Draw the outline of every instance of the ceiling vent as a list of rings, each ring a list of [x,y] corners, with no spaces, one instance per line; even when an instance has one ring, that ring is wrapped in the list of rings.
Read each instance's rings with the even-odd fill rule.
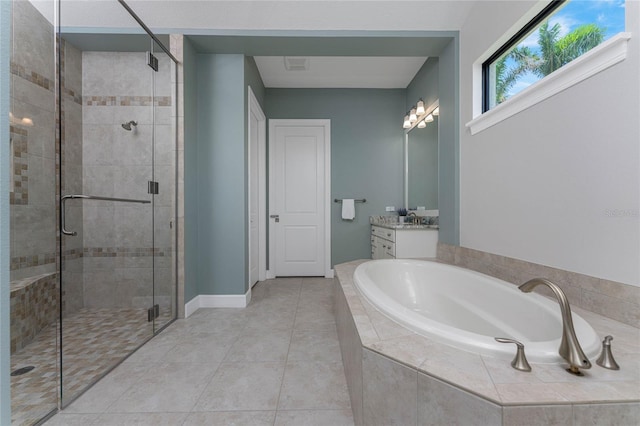
[[[306,57],[284,57],[284,61],[285,69],[289,71],[305,71],[309,70],[310,58]]]

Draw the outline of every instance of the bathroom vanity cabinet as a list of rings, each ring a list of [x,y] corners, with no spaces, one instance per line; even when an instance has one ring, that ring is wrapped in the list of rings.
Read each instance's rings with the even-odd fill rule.
[[[433,227],[414,225],[416,226],[396,225],[371,225],[371,259],[378,259],[407,258],[435,258],[438,238],[438,229]]]

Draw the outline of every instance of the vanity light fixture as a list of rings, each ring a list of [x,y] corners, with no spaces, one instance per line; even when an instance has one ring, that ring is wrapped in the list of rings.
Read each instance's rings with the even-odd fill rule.
[[[411,110],[410,113],[409,120],[411,124],[416,123],[414,122],[418,121],[416,110],[416,109],[415,105]]]
[[[427,107],[421,97],[415,106],[413,106],[410,111],[405,114],[403,121],[403,129],[411,129],[414,127],[425,128],[427,123],[433,122],[435,116],[439,116],[439,107],[437,101]]]
[[[410,128],[412,124],[411,124],[409,114],[405,115],[403,123],[403,128],[406,129]]]

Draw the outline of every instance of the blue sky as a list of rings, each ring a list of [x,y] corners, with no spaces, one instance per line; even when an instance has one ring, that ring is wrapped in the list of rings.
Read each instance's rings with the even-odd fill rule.
[[[605,39],[625,30],[625,0],[570,0],[558,10],[554,13],[550,19],[550,28],[557,23],[561,26],[560,37],[566,34],[583,24],[592,23],[597,24],[605,29]],[[522,90],[539,79],[537,76],[527,73],[508,91],[510,96]],[[537,44],[538,34],[536,30],[520,44],[528,46],[535,51]]]

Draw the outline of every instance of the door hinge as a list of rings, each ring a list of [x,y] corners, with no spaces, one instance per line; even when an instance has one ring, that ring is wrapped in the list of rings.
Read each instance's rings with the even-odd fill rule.
[[[159,317],[159,304],[157,304],[152,307],[148,309],[148,322],[150,322]]]
[[[159,192],[159,183],[154,181],[148,181],[148,193],[157,195]]]
[[[154,71],[158,72],[158,60],[151,52],[147,52],[147,63]]]

